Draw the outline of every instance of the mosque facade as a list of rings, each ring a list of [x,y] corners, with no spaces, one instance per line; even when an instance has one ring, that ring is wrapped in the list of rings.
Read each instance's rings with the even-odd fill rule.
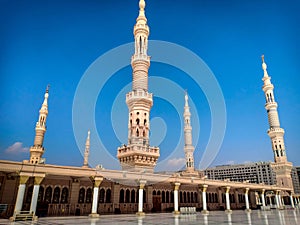
[[[276,183],[272,185],[241,180],[233,181],[229,179],[216,180],[204,175],[203,171],[196,170],[194,166],[191,115],[190,111],[188,93],[183,96],[185,104],[183,109],[184,125],[184,150],[186,162],[185,170],[169,174],[153,172],[160,155],[160,148],[149,146],[150,113],[153,103],[152,94],[148,92],[148,71],[150,64],[150,58],[147,54],[149,29],[145,12],[145,0],[139,0],[139,13],[134,29],[135,48],[131,61],[133,73],[132,89],[126,96],[126,101],[128,108],[128,143],[117,149],[117,154],[122,170],[114,170],[89,167],[90,131],[87,136],[83,163],[81,167],[46,164],[42,158],[44,151],[43,141],[46,133],[46,122],[48,114],[48,107],[49,89],[46,90],[35,129],[36,133],[33,145],[30,149],[30,158],[21,162],[0,160],[0,204],[7,206],[3,216],[10,217],[12,221],[25,212],[35,217],[48,216],[88,215],[97,218],[101,214],[118,213],[136,213],[140,215],[151,212],[172,212],[176,214],[184,213],[187,208],[207,214],[212,210],[223,210],[229,213],[235,209],[243,209],[247,211],[260,208],[265,209],[275,208],[282,209],[288,206],[293,208],[299,205],[300,197],[294,193],[291,175],[292,164],[287,161],[284,139],[284,131],[280,126],[276,103],[273,91],[274,87],[267,72],[267,66],[263,58],[262,68],[264,72],[263,85],[266,101],[265,107],[267,111],[270,126],[268,131],[271,141],[275,161],[270,164],[276,175]]]

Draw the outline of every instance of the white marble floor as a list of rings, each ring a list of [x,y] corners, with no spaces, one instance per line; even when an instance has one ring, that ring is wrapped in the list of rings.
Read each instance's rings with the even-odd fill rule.
[[[102,215],[97,219],[92,219],[88,217],[47,217],[41,218],[36,222],[24,221],[14,222],[10,222],[7,220],[0,220],[0,225],[66,225],[105,225],[109,224],[132,225],[155,225],[159,224],[166,225],[192,225],[196,224],[213,225],[296,225],[300,224],[300,209],[294,210],[280,210],[264,211],[256,210],[249,213],[242,211],[234,211],[230,214],[220,211],[212,211],[208,216],[198,213],[194,215],[174,215],[171,213],[167,213],[147,214],[143,217],[139,217],[133,214],[121,215]]]

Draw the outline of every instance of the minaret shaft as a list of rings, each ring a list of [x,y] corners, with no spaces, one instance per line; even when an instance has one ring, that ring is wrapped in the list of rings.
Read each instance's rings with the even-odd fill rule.
[[[29,163],[35,164],[41,162],[41,158],[44,152],[43,141],[44,141],[44,137],[46,130],[46,123],[48,112],[48,107],[49,87],[47,87],[46,92],[44,96],[44,101],[39,112],[39,118],[36,124],[35,131],[34,145],[30,148],[30,158]]]
[[[185,143],[184,147],[186,162],[186,171],[189,172],[193,172],[194,170],[194,157],[193,155],[194,151],[194,147],[192,143],[192,134],[191,117],[190,108],[188,102],[188,97],[187,93],[185,93],[185,97],[184,116],[184,137]]]
[[[83,167],[88,167],[88,161],[90,149],[90,131],[88,131],[88,135],[86,141],[85,147],[84,158]]]
[[[271,78],[268,74],[267,70],[267,66],[264,60],[264,56],[262,56],[262,68],[264,72],[264,76],[262,80],[263,80],[264,84],[262,88],[265,94],[266,103],[265,104],[265,109],[267,110],[268,116],[269,128],[267,132],[271,140],[274,157],[274,163],[272,163],[272,167],[276,175],[277,185],[292,188],[293,186],[291,176],[292,163],[288,162],[287,159],[285,146],[284,139],[284,133],[285,133],[284,129],[280,127],[280,123],[277,108],[278,106],[275,100],[274,91],[274,86],[271,82]]]
[[[134,27],[135,51],[131,59],[132,71],[132,91],[126,94],[126,103],[129,109],[128,130],[128,146],[124,145],[118,149],[118,155],[122,168],[127,170],[146,169],[153,170],[159,156],[159,147],[150,147],[149,141],[150,125],[150,111],[153,104],[152,94],[148,92],[148,71],[150,64],[150,57],[147,55],[148,45],[149,28],[147,24],[147,20],[145,16],[145,0],[140,0],[139,5],[140,9],[138,18]]]

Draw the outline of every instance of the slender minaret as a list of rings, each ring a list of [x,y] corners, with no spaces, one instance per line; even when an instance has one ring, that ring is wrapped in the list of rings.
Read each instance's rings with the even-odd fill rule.
[[[84,158],[83,167],[88,167],[88,162],[90,147],[90,131],[89,129],[88,134],[86,141],[85,147]]]
[[[44,101],[41,108],[39,112],[39,118],[36,124],[35,130],[36,134],[35,135],[34,144],[30,149],[30,158],[29,163],[34,164],[41,163],[41,158],[44,152],[43,142],[45,133],[46,131],[46,121],[48,113],[48,108],[49,86],[48,84],[44,97]]]
[[[123,169],[126,170],[132,170],[141,169],[153,171],[155,165],[159,156],[159,147],[150,147],[149,142],[150,120],[150,110],[153,104],[152,94],[148,92],[148,71],[150,64],[150,57],[147,55],[148,45],[149,28],[147,24],[147,20],[145,16],[145,0],[139,0],[139,14],[134,27],[135,50],[131,59],[131,63],[133,71],[132,91],[126,94],[126,102],[129,110],[128,131],[128,146],[124,145],[118,149],[118,153],[117,155]]]
[[[186,171],[189,172],[194,172],[194,159],[193,155],[194,151],[194,147],[192,143],[192,134],[191,117],[190,108],[188,102],[188,95],[186,91],[185,94],[185,101],[184,112],[183,117],[184,115],[184,138],[185,142],[184,149],[186,161]]]
[[[282,186],[289,187],[293,187],[292,182],[291,175],[292,163],[288,162],[287,159],[284,141],[284,133],[285,133],[284,129],[280,127],[280,123],[277,108],[278,106],[275,100],[274,91],[274,86],[271,82],[271,78],[268,74],[267,70],[267,66],[264,60],[264,54],[262,57],[262,68],[264,72],[263,80],[264,84],[262,88],[265,94],[266,101],[265,108],[268,114],[269,128],[267,132],[271,140],[274,157],[274,162],[271,166],[276,174],[277,185]]]

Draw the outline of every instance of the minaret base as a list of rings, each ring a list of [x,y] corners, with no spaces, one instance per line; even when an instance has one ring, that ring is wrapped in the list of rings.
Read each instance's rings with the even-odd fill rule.
[[[118,152],[117,156],[120,162],[122,169],[122,170],[126,171],[145,172],[154,172],[154,168],[158,159],[160,155],[158,147],[153,147],[141,145],[128,145],[130,146],[123,145],[123,146],[118,148]]]

